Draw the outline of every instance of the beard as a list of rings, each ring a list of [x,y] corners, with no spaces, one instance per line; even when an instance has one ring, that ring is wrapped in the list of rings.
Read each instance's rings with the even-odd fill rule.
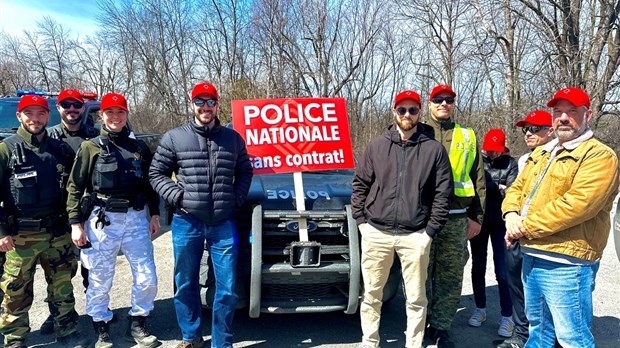
[[[24,122],[22,122],[22,127],[28,132],[33,135],[37,136],[45,132],[47,125],[47,123],[43,124],[40,130],[36,131],[33,129],[30,128],[32,127],[39,126],[37,125],[29,125],[28,123]]]
[[[570,123],[566,124],[561,124],[555,127],[554,132],[557,138],[562,141],[569,141],[575,139],[581,135],[587,128],[587,121],[585,113],[581,125],[576,126]],[[567,130],[560,130],[559,127],[571,127]]]
[[[79,123],[81,121],[80,114],[78,113],[76,118],[74,119],[70,119],[70,118],[66,116],[61,114],[62,121],[67,124],[70,125],[75,125]]]
[[[415,121],[408,117],[405,117],[395,116],[395,122],[402,131],[408,131],[413,129],[417,125],[417,121]]]

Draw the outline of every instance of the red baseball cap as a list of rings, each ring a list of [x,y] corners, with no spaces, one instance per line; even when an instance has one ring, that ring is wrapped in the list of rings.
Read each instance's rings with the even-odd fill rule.
[[[414,91],[410,90],[404,90],[397,94],[394,100],[394,107],[403,100],[410,99],[416,102],[420,107],[421,105],[421,100],[419,94]]]
[[[103,110],[114,107],[118,107],[125,110],[126,111],[128,111],[127,104],[127,102],[124,96],[120,94],[116,93],[109,93],[105,95],[104,95],[101,101],[100,109]]]
[[[20,112],[25,108],[31,106],[39,106],[43,108],[47,111],[49,112],[50,110],[48,104],[47,99],[44,98],[40,96],[34,95],[24,95],[26,96],[22,96],[18,104],[18,110],[16,111]]]
[[[219,100],[219,96],[217,90],[213,84],[207,82],[203,82],[194,86],[193,90],[192,91],[191,98],[194,99],[198,96],[202,94],[207,94],[214,98],[214,99]]]
[[[74,99],[82,103],[84,102],[82,94],[78,91],[74,89],[66,89],[62,91],[61,91],[57,99],[57,103],[59,103],[66,99]]]
[[[449,85],[438,85],[434,87],[431,92],[429,98],[430,99],[434,98],[436,95],[442,92],[446,92],[450,94],[452,97],[456,97],[456,93],[453,90]]]
[[[535,110],[527,115],[523,120],[519,120],[515,125],[518,127],[524,127],[528,123],[535,126],[545,126],[552,127],[552,115],[546,111],[540,110]]]
[[[505,152],[505,133],[500,129],[491,129],[485,136],[483,141],[482,150],[487,151]]]
[[[552,99],[547,103],[547,107],[553,107],[558,100],[563,99],[568,101],[575,106],[585,106],[590,109],[590,99],[587,93],[580,88],[572,87],[567,87],[556,92]]]

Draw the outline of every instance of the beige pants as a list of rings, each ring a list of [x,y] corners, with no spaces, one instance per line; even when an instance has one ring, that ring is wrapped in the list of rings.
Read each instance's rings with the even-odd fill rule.
[[[363,339],[362,344],[377,348],[380,341],[379,330],[382,302],[383,290],[386,283],[396,254],[401,262],[406,298],[406,313],[407,317],[406,348],[422,347],[427,301],[425,287],[431,242],[432,238],[423,231],[415,233],[396,235],[378,230],[369,224],[360,224],[359,229],[362,237],[361,242],[361,264],[364,287],[363,299],[360,308]]]

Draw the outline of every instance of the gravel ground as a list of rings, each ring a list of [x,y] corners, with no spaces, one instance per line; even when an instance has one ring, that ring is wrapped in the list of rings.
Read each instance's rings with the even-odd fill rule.
[[[361,335],[358,316],[335,313],[279,315],[275,314],[263,314],[257,319],[248,318],[246,310],[238,310],[235,320],[235,347],[357,347]],[[613,235],[609,239],[597,278],[597,285],[594,294],[594,319],[593,328],[598,347],[620,347],[620,278],[618,274],[619,264],[614,248]],[[457,347],[492,347],[492,341],[500,339],[496,333],[499,316],[499,302],[496,283],[492,269],[492,261],[489,257],[487,274],[488,320],[479,328],[467,327],[467,320],[475,306],[471,289],[470,264],[465,268],[465,278],[460,306],[453,325],[453,336],[457,342]],[[171,233],[165,233],[154,241],[159,283],[159,290],[154,311],[151,316],[150,329],[163,341],[163,347],[173,347],[179,343],[180,333],[177,325],[172,302],[172,274]],[[127,322],[125,318],[129,309],[131,276],[127,261],[119,255],[110,306],[121,320],[111,325],[115,347],[132,347],[121,338]],[[405,316],[403,295],[399,294],[395,299],[385,304],[381,329],[382,347],[404,347]],[[54,336],[40,336],[38,329],[47,315],[47,308],[43,300],[45,296],[45,283],[40,268],[35,281],[35,302],[30,312],[32,330],[28,342],[29,346],[55,347]],[[94,335],[89,317],[84,314],[84,298],[79,276],[74,279],[76,294],[76,307],[80,317],[79,329],[93,341]],[[205,340],[210,338],[210,325],[205,324],[203,331]],[[208,319],[211,312],[205,311],[205,315]]]

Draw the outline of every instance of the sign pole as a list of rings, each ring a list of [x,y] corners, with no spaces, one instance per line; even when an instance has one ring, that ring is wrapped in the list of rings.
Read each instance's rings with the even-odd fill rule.
[[[302,172],[294,172],[293,174],[295,191],[296,205],[298,212],[302,212],[306,210],[305,205],[305,194],[303,190]],[[309,241],[308,231],[307,226],[307,218],[299,218],[297,219],[299,226],[299,235],[300,241]]]

